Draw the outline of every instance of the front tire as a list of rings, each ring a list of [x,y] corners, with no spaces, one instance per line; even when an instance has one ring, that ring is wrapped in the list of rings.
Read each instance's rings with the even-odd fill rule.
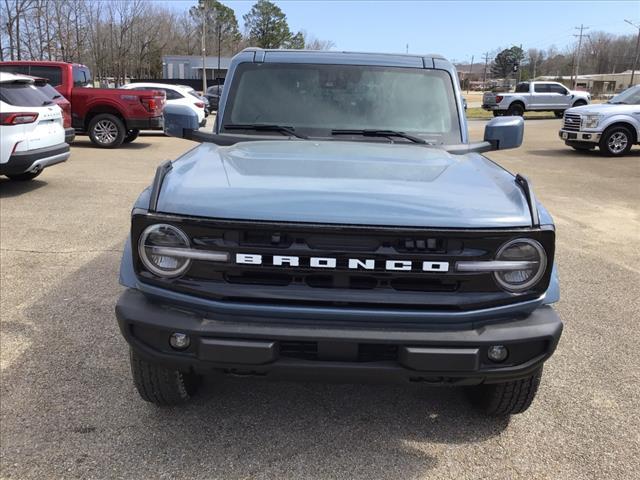
[[[200,380],[198,376],[192,373],[183,372],[148,362],[139,357],[134,351],[130,349],[130,362],[133,379],[137,390],[142,399],[158,406],[171,406],[183,404],[190,400],[197,390]]]
[[[554,111],[554,114],[556,118],[563,118],[564,114],[564,111],[562,110],[558,110],[560,111]]]
[[[533,402],[539,386],[542,374],[542,367],[531,376],[521,379],[503,383],[491,384],[484,384],[472,387],[468,387],[467,393],[472,404],[488,415],[493,416],[505,416],[522,413],[528,409]]]
[[[18,174],[10,174],[6,175],[10,180],[17,181],[28,181],[32,180],[41,174],[43,170],[41,169],[35,172],[26,172]]]
[[[129,130],[123,141],[123,143],[130,143],[137,139],[139,135],[140,131],[139,129],[135,129],[133,130]]]
[[[121,119],[114,115],[105,113],[96,115],[90,122],[88,128],[88,133],[91,140],[95,145],[101,148],[115,148],[120,146],[124,141],[126,134],[126,130],[124,124]]]
[[[583,100],[578,100],[574,103],[573,103],[572,107],[577,107],[587,105],[587,102]]]
[[[521,116],[521,118],[524,114],[525,110],[523,105],[519,103],[514,103],[509,106],[507,110],[507,115],[510,116]]]
[[[606,130],[602,135],[599,144],[600,152],[607,156],[617,157],[625,155],[630,151],[633,141],[632,133],[626,127],[620,126],[614,126]]]

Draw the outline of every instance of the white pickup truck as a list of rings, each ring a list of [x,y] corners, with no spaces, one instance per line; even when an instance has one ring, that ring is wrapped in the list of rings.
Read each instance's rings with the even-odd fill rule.
[[[640,144],[640,85],[636,85],[619,94],[604,104],[593,105],[570,109],[565,112],[563,125],[559,133],[560,138],[569,146],[579,151],[593,150],[597,146],[601,154],[615,157],[628,154],[633,144]]]
[[[589,104],[591,99],[588,92],[568,90],[565,86],[560,83],[554,82],[537,81],[517,83],[514,93],[498,93],[488,92],[484,93],[482,108],[493,112],[494,116],[506,115],[513,116],[521,116],[527,111],[553,111],[557,118],[561,118],[565,109]]]

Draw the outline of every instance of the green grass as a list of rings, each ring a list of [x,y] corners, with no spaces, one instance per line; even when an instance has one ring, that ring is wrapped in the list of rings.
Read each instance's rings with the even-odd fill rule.
[[[467,108],[466,113],[468,119],[489,119],[494,118],[492,112],[484,110],[479,107],[473,108]],[[525,112],[524,118],[538,118],[555,119],[553,112]]]

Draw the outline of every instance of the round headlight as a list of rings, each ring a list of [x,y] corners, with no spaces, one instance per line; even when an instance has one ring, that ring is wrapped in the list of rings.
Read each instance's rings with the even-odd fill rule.
[[[172,255],[178,249],[188,249],[190,245],[189,239],[185,233],[178,228],[168,224],[155,224],[146,228],[140,237],[138,247],[139,255],[142,262],[147,269],[154,274],[161,277],[170,278],[176,277],[181,275],[187,271],[191,264],[191,259],[178,255]]]
[[[499,285],[506,290],[514,292],[518,292],[526,290],[532,287],[541,279],[545,272],[547,263],[547,259],[545,251],[540,243],[531,239],[516,239],[508,242],[499,249],[495,260],[507,262],[522,262],[522,268],[514,268],[495,271],[494,276]]]

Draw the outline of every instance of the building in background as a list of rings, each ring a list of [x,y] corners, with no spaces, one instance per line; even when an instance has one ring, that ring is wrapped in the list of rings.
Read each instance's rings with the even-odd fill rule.
[[[203,71],[203,61],[201,56],[175,55],[167,55],[162,57],[163,79],[202,79]],[[204,71],[206,72],[206,79],[211,80],[210,84],[222,83],[227,73],[231,61],[231,57],[206,56],[205,59]]]
[[[617,93],[631,86],[631,69],[620,73],[602,74],[590,74],[577,76],[576,88],[580,90],[585,90],[595,95],[604,94],[612,94]],[[569,88],[572,88],[572,82],[573,78],[570,76],[542,76],[535,79],[561,82]],[[634,75],[633,84],[636,85],[640,84],[640,71],[636,70]]]

